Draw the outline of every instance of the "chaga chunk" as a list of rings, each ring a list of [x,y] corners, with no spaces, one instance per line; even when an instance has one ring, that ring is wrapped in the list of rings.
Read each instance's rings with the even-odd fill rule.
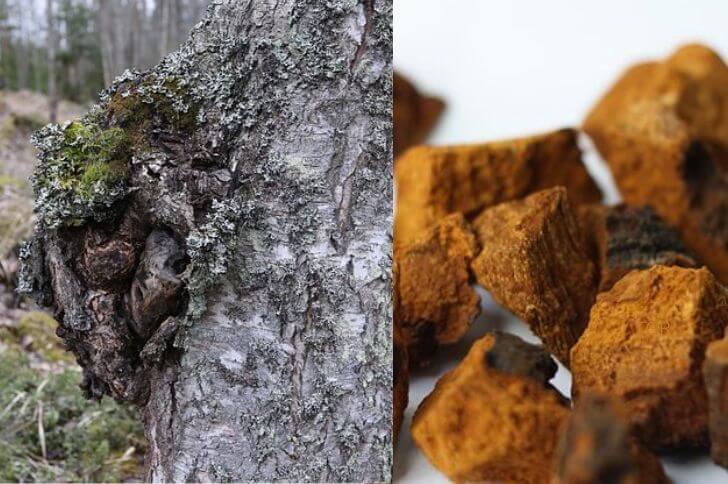
[[[478,314],[480,300],[470,282],[469,267],[479,248],[475,237],[461,214],[453,214],[443,219],[418,239],[401,250],[395,257],[395,263],[398,269],[397,286],[399,304],[395,305],[395,320],[399,322],[405,344],[410,348],[410,358],[413,363],[425,364],[437,346],[454,343],[462,337]]]
[[[728,335],[722,339],[711,343],[707,348],[703,370],[703,374],[708,397],[709,415],[709,431],[711,446],[711,456],[716,463],[728,469]]]
[[[392,270],[393,279],[392,283],[393,295],[393,310],[394,314],[393,323],[393,412],[392,421],[393,437],[392,441],[396,442],[408,402],[409,382],[409,357],[408,350],[402,335],[400,318],[401,314],[400,306],[401,300],[399,289],[399,267],[396,261],[393,261]]]
[[[393,441],[395,441],[399,433],[408,402],[409,380],[408,356],[407,349],[403,342],[399,328],[395,324],[394,328],[393,347],[393,434],[394,436]]]
[[[515,336],[501,333],[487,335],[476,342],[458,367],[441,378],[433,391],[421,404],[413,418],[412,433],[414,440],[434,466],[455,482],[493,482],[544,483],[549,481],[560,429],[569,414],[568,403],[548,382],[557,371],[556,363],[541,348],[524,342]]]
[[[621,402],[603,396],[585,395],[574,407],[566,423],[556,452],[554,484],[586,484],[603,483],[626,484],[667,484],[669,481],[658,458],[646,449],[631,434]]]
[[[728,67],[715,52],[701,45],[689,45],[680,49],[663,62],[650,62],[637,65],[628,70],[596,105],[584,122],[584,130],[592,137],[598,150],[609,163],[624,200],[635,205],[651,205],[666,222],[678,229],[688,248],[704,262],[724,284],[728,281]]]
[[[588,247],[596,264],[600,275],[599,292],[609,290],[621,277],[632,270],[645,269],[655,265],[690,267],[699,267],[698,263],[681,241],[676,231],[663,222],[650,206],[640,207],[621,204],[617,206],[592,205],[580,207],[580,221],[585,232]]]
[[[489,291],[496,301],[522,319],[541,339],[548,350],[568,366],[570,348],[574,345],[586,326],[596,287],[596,272],[583,243],[583,238],[570,207],[565,189],[558,187],[539,192],[519,201],[507,202],[486,210],[472,223],[483,248],[472,264],[478,283]]]
[[[575,398],[584,393],[610,394],[625,401],[631,423],[640,439],[654,449],[683,446],[704,446],[707,442],[707,399],[701,373],[706,346],[721,335],[728,319],[728,307],[725,303],[728,292],[707,269],[657,266],[646,270],[630,272],[614,285],[610,291],[599,294],[590,316],[589,325],[571,352],[572,390]]]
[[[393,126],[394,154],[395,158],[409,147],[423,142],[435,125],[444,108],[444,103],[439,99],[422,95],[416,89],[405,77],[395,72],[393,78]]]
[[[577,204],[598,202],[603,197],[583,165],[575,131],[570,128],[538,136],[467,146],[436,147],[422,146],[410,149],[400,158],[395,168],[395,179],[397,186],[397,203],[395,219],[395,251],[448,214],[459,212],[470,218],[486,207],[523,197],[533,192],[557,186],[566,186],[573,202]]]

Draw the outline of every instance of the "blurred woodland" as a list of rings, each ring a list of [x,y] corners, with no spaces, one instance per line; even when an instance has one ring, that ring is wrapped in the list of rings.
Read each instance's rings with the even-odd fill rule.
[[[86,103],[93,100],[99,91],[127,68],[143,70],[153,65],[163,56],[176,48],[200,17],[210,0],[0,0],[0,90],[30,90],[79,103]]]

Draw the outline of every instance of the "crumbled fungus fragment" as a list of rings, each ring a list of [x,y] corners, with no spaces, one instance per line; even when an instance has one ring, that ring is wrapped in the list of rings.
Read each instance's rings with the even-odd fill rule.
[[[646,270],[630,272],[614,285],[610,291],[599,294],[590,316],[589,325],[571,352],[572,392],[575,397],[590,392],[612,395],[625,401],[631,423],[641,440],[654,449],[683,446],[704,446],[707,442],[707,397],[700,372],[706,346],[721,335],[728,318],[728,307],[725,303],[728,292],[707,269],[655,266]]]
[[[470,282],[469,266],[478,249],[476,238],[461,214],[453,214],[443,219],[419,238],[402,249],[394,258],[398,270],[397,287],[399,301],[395,308],[395,320],[399,322],[405,344],[409,347],[411,360],[421,365],[426,363],[438,345],[453,344],[461,338],[479,312],[479,298]]]
[[[559,430],[568,416],[568,403],[548,382],[557,371],[556,363],[541,348],[525,343],[515,336],[503,333],[487,334],[475,343],[468,354],[458,367],[441,378],[432,393],[422,402],[413,419],[412,434],[415,441],[433,465],[457,482],[515,482],[524,483],[549,482]]]
[[[720,340],[712,342],[707,348],[703,370],[703,375],[708,396],[709,416],[709,431],[711,446],[711,456],[716,463],[728,469],[728,336]]]
[[[409,355],[406,344],[403,338],[401,328],[401,323],[398,318],[402,315],[399,307],[401,303],[401,298],[399,292],[399,268],[397,262],[393,261],[392,267],[393,311],[394,315],[393,322],[393,404],[392,425],[393,437],[392,441],[396,442],[408,402],[409,382]]]
[[[560,442],[556,452],[554,484],[584,484],[603,483],[626,484],[667,484],[669,481],[658,458],[642,446],[630,433],[623,407],[618,400],[592,394],[583,396],[573,409],[563,429]]]
[[[541,338],[547,349],[566,365],[569,361],[569,351],[584,330],[595,295],[596,272],[583,244],[583,240],[564,189],[559,187],[539,192],[522,200],[504,203],[486,210],[472,223],[483,248],[471,266],[479,284],[490,291],[495,300],[523,320]]]
[[[471,218],[485,208],[503,202],[517,199],[546,188],[565,185],[573,203],[597,203],[603,197],[583,165],[575,131],[570,128],[542,135],[506,141],[464,146],[435,147],[423,146],[412,148],[400,157],[395,168],[395,179],[397,187],[397,204],[395,218],[395,251],[448,214],[459,212]]]
[[[687,45],[662,62],[649,62],[637,65],[628,70],[597,104],[584,122],[584,129],[592,138],[601,154],[609,163],[624,200],[635,205],[651,205],[666,222],[677,228],[686,244],[716,275],[724,283],[728,282],[728,67],[715,52],[701,45]]]
[[[396,441],[408,402],[409,380],[408,355],[406,346],[402,340],[401,333],[398,327],[394,325],[393,348],[393,433],[394,437],[393,441]]]
[[[676,231],[670,227],[649,206],[641,207],[622,204],[617,206],[592,205],[580,207],[580,221],[585,231],[588,247],[600,273],[599,291],[609,290],[621,277],[632,270],[645,269],[655,265],[690,267],[698,267],[697,261],[685,247]]]
[[[444,108],[444,104],[440,99],[425,96],[419,93],[412,83],[395,71],[393,78],[393,124],[394,154],[395,158],[408,148],[424,141],[427,136],[434,127]]]

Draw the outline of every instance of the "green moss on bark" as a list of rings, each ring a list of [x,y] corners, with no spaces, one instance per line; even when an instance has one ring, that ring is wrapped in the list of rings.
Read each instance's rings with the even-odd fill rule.
[[[51,125],[44,128],[34,136],[34,142],[38,148],[40,163],[33,177],[33,183],[37,198],[36,209],[43,224],[49,228],[81,225],[90,219],[101,221],[107,218],[108,208],[128,194],[127,182],[130,174],[130,164],[132,153],[132,141],[125,130],[116,127],[105,128],[92,117],[88,117],[81,121],[72,122],[63,126]]]

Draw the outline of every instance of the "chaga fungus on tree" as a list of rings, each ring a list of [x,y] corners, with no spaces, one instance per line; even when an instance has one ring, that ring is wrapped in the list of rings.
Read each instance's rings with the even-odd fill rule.
[[[161,181],[160,171],[165,162],[175,164],[174,177],[165,181],[170,194],[180,177],[197,178],[191,160],[180,159],[179,153],[202,152],[204,146],[189,145],[200,141],[192,138],[198,113],[197,102],[176,77],[128,72],[102,95],[101,102],[80,120],[46,127],[34,135],[33,141],[39,152],[39,163],[33,179],[39,225],[35,240],[28,243],[23,253],[26,261],[46,261],[39,266],[26,263],[20,290],[37,294],[41,303],[53,300],[59,325],[57,333],[76,354],[84,370],[84,389],[89,397],[99,398],[104,394],[143,405],[149,396],[148,367],[141,354],[150,338],[167,318],[184,317],[186,268],[190,260],[184,249],[194,226],[194,211],[205,212],[210,209],[211,197],[194,194],[187,220],[177,215],[169,217],[174,208],[171,204],[159,210],[146,208],[147,197],[153,196],[150,188]],[[230,180],[229,173],[220,180]]]
[[[100,101],[84,118],[62,126],[49,125],[34,136],[40,160],[33,180],[39,226],[22,251],[21,290],[54,307],[59,333],[84,368],[84,390],[93,399],[106,394],[142,406],[149,445],[149,481],[237,480],[385,481],[391,469],[392,311],[391,282],[392,145],[391,136],[391,3],[378,0],[314,2],[286,0],[256,2],[225,0],[214,2],[183,46],[147,73],[126,72],[101,94]]]

